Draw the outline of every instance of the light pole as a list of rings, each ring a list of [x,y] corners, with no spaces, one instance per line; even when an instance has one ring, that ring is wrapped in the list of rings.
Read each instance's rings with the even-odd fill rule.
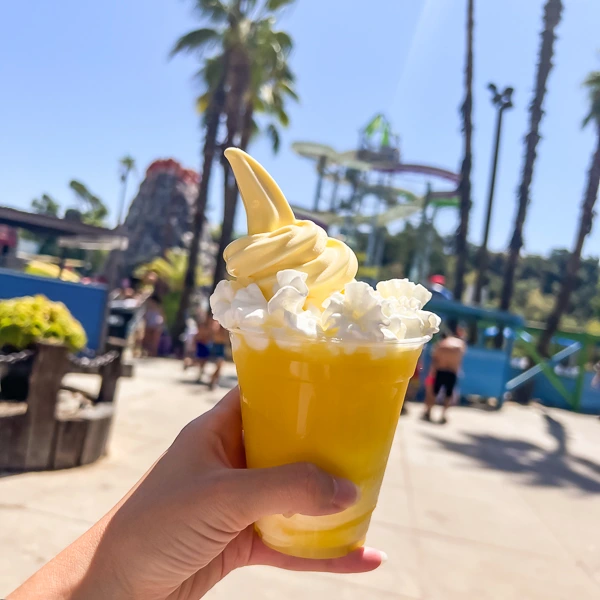
[[[478,270],[474,295],[474,304],[480,304],[481,300],[484,278],[488,260],[488,251],[487,249],[494,195],[501,135],[504,111],[513,107],[512,99],[513,87],[507,87],[500,93],[494,84],[490,83],[488,87],[492,94],[492,103],[497,110],[496,129],[493,157],[485,224],[482,244],[478,252],[477,263]]]

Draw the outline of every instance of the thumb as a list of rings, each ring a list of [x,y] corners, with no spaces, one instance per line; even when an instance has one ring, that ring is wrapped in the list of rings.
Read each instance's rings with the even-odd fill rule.
[[[228,487],[228,505],[235,507],[234,512],[240,528],[244,528],[263,517],[276,514],[299,514],[317,516],[338,513],[356,503],[359,493],[355,484],[346,479],[332,476],[310,463],[297,463],[277,467],[262,469],[249,469],[230,471],[234,475]]]

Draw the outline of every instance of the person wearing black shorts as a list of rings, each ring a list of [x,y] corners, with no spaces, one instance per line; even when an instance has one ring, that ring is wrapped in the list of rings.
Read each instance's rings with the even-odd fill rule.
[[[443,370],[437,370],[434,379],[434,392],[437,397],[442,389],[444,389],[446,398],[452,398],[457,379],[457,374],[451,371]]]
[[[457,375],[461,368],[466,346],[465,342],[455,334],[447,334],[443,333],[440,340],[434,347],[431,354],[431,369],[426,381],[425,411],[422,418],[427,421],[431,421],[431,412],[437,398],[442,390],[444,390],[444,405],[441,423],[447,423],[446,414],[452,401],[457,381]]]

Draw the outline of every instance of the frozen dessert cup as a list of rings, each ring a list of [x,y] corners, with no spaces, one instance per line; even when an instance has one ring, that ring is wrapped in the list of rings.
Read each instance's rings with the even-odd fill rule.
[[[359,265],[355,254],[342,240],[333,238],[315,222],[297,219],[278,185],[260,164],[241,150],[230,148],[224,152],[235,174],[247,215],[248,235],[237,238],[222,253],[232,280],[219,282],[210,300],[213,317],[231,333],[232,347],[240,384],[245,445],[248,468],[264,468],[300,462],[312,463],[333,475],[353,481],[360,490],[358,503],[338,514],[326,516],[269,516],[256,522],[256,529],[266,545],[284,553],[306,558],[329,558],[342,556],[363,544],[377,500],[397,422],[410,380],[424,344],[439,330],[440,318],[423,309],[432,294],[422,286],[401,278],[379,282],[375,288],[355,279]]]
[[[237,368],[241,393],[244,436],[248,468],[263,468],[298,462],[309,462],[334,475],[351,480],[358,486],[360,494],[358,503],[338,514],[326,516],[278,515],[263,518],[254,526],[266,545],[283,553],[304,558],[331,558],[343,556],[364,543],[372,513],[376,505],[394,434],[408,385],[427,337],[383,343],[362,343],[334,341],[281,341],[234,330],[231,334],[234,361]]]

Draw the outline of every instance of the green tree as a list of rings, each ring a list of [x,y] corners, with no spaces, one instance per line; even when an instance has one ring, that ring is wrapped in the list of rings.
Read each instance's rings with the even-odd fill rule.
[[[211,23],[215,28],[204,27],[190,32],[178,39],[170,55],[186,52],[194,54],[205,61],[200,73],[204,75],[203,79],[212,83],[203,116],[204,140],[202,155],[201,177],[196,201],[192,227],[192,237],[188,254],[183,287],[177,312],[172,329],[174,343],[178,345],[185,328],[185,321],[195,287],[195,279],[198,266],[199,250],[206,218],[206,212],[209,186],[213,164],[217,148],[217,139],[221,116],[225,103],[225,84],[229,68],[230,54],[224,46],[225,34],[230,17],[227,7],[219,0],[195,0],[196,11],[202,20]],[[206,60],[206,54],[216,49],[218,60]]]
[[[108,211],[103,201],[89,190],[84,184],[77,180],[71,180],[68,185],[75,194],[79,207],[78,209],[71,209],[64,214],[66,219],[68,214],[75,219],[75,211],[80,213],[82,221],[90,225],[103,226],[108,215]]]
[[[294,89],[294,77],[287,63],[287,59],[292,47],[291,39],[284,32],[272,31],[272,18],[257,28],[253,38],[246,41],[248,54],[251,59],[248,86],[241,100],[241,120],[227,112],[227,140],[224,147],[236,146],[246,151],[253,136],[263,129],[270,139],[273,151],[278,152],[280,141],[279,127],[289,126],[289,117],[286,110],[286,99],[299,99]],[[239,201],[239,192],[228,161],[223,156],[222,163],[224,171],[224,208],[222,226],[215,266],[212,289],[225,277],[225,266],[223,252],[232,239],[236,212]],[[237,113],[240,108],[229,105],[227,109]]]
[[[185,320],[194,286],[194,275],[198,262],[198,252],[204,226],[209,182],[216,153],[221,117],[226,117],[227,135],[225,146],[232,145],[232,134],[239,135],[244,116],[245,98],[251,82],[252,66],[255,61],[254,44],[259,38],[258,31],[266,36],[268,31],[272,31],[275,13],[294,0],[268,0],[261,2],[254,0],[196,0],[195,5],[199,16],[210,25],[186,34],[177,41],[172,53],[193,52],[205,60],[200,73],[207,92],[204,116],[205,131],[202,176],[197,199],[185,281],[180,304],[172,332],[177,344],[185,326]],[[227,205],[229,217],[234,203],[230,200]],[[230,177],[225,177],[225,187],[231,182]]]
[[[38,254],[49,255],[54,256],[58,254],[57,237],[53,235],[35,233],[23,230],[20,235],[25,239],[35,241],[38,245]],[[34,198],[31,202],[31,210],[33,213],[55,217],[59,217],[60,213],[60,204],[48,194],[42,194],[41,198]]]
[[[32,212],[43,215],[58,217],[60,211],[60,207],[59,203],[47,194],[42,194],[41,198],[36,198],[32,200],[31,205]]]
[[[460,199],[459,213],[460,217],[459,225],[456,235],[455,249],[456,253],[456,262],[454,276],[454,295],[457,300],[461,300],[464,290],[464,279],[466,271],[468,245],[467,240],[469,219],[472,202],[471,197],[472,145],[472,137],[473,127],[472,118],[473,96],[472,92],[473,80],[473,44],[474,22],[474,0],[467,0],[467,17],[466,36],[467,46],[465,70],[465,96],[461,111],[463,121],[464,153],[461,169],[459,189]]]
[[[530,191],[537,154],[537,146],[540,139],[540,125],[543,115],[543,105],[546,94],[546,88],[548,77],[553,65],[554,43],[556,38],[555,30],[561,19],[563,7],[561,0],[547,0],[544,9],[544,23],[541,35],[541,42],[535,80],[535,85],[533,97],[530,107],[529,131],[525,139],[525,153],[521,180],[518,190],[518,206],[511,240],[509,246],[500,301],[500,310],[509,310],[514,288],[515,275],[520,254],[523,244],[523,230],[530,198]],[[502,340],[499,338],[496,343],[500,344]]]
[[[590,94],[590,110],[584,121],[584,126],[592,123],[595,129],[596,137],[596,142],[588,173],[584,196],[581,208],[579,224],[575,243],[570,255],[567,266],[563,273],[560,289],[555,301],[553,309],[548,319],[545,330],[540,337],[538,343],[538,351],[544,355],[548,354],[550,342],[560,323],[561,319],[568,308],[581,266],[581,254],[585,240],[591,231],[593,220],[595,215],[594,208],[597,198],[600,181],[600,70],[591,74],[585,82]]]

